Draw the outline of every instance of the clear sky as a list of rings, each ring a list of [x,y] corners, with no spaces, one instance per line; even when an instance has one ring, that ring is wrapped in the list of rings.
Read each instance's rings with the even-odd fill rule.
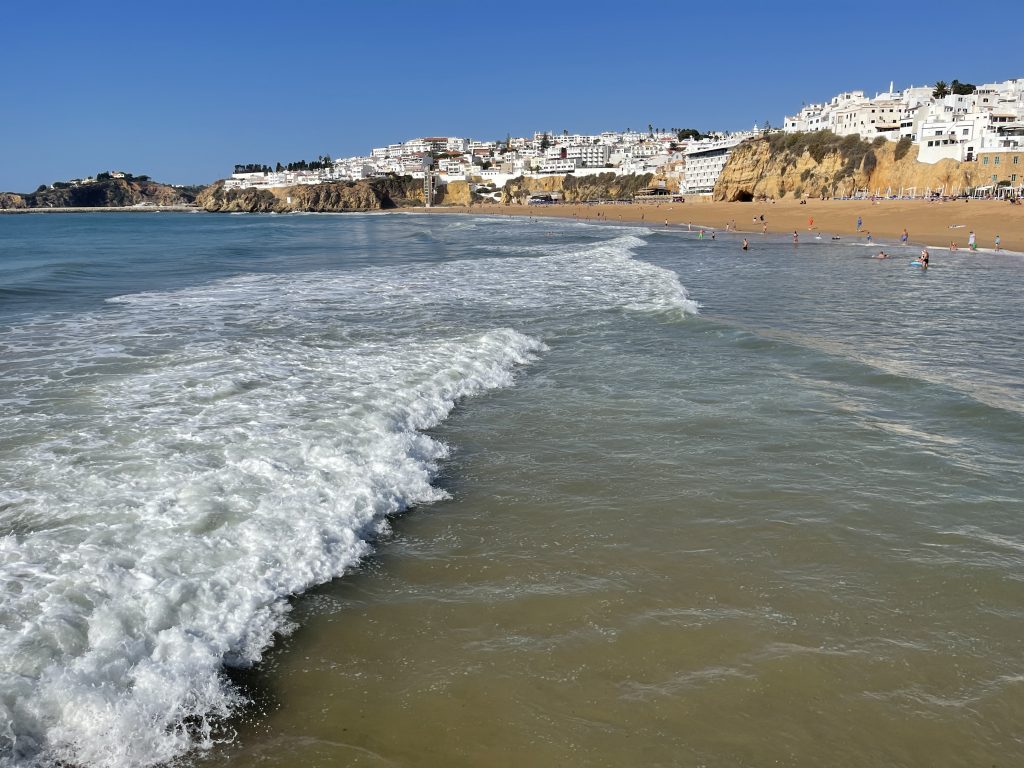
[[[653,126],[733,130],[780,121],[801,106],[853,88],[871,92],[954,79],[976,83],[1024,77],[1019,45],[1024,24],[1024,3],[1014,1],[976,9],[962,3],[857,2],[610,2],[603,0],[522,3],[289,0],[57,1],[38,3],[10,0],[0,10],[0,38],[4,72],[0,79],[0,191],[32,191],[40,184],[117,168],[172,183],[208,183],[229,174],[233,165],[367,154],[370,147],[424,135],[458,135],[489,140],[541,130],[585,132]]]

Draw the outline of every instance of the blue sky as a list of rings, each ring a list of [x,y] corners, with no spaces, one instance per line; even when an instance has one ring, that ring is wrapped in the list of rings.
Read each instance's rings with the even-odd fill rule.
[[[976,83],[1024,76],[1018,51],[1000,50],[1024,29],[1024,3],[1007,3],[976,18],[963,3],[823,2],[575,2],[546,3],[277,1],[58,2],[5,2],[0,27],[5,73],[0,85],[0,191],[31,191],[43,183],[118,168],[173,183],[206,183],[229,174],[233,163],[292,161],[328,153],[335,157],[368,153],[369,147],[422,135],[461,135],[485,139],[543,130],[585,132],[653,126],[738,130],[768,120],[775,124],[806,101],[822,100],[840,91],[859,88],[870,92],[951,79]]]

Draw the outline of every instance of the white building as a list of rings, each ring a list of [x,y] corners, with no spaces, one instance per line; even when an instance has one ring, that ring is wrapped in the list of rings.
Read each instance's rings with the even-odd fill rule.
[[[711,194],[719,177],[733,149],[744,140],[753,136],[753,131],[733,134],[723,138],[707,139],[691,143],[685,153],[686,164],[683,174],[683,183],[681,191],[687,194]]]
[[[839,135],[857,135],[869,139],[881,135],[891,139],[910,138],[919,148],[918,159],[929,164],[944,159],[971,161],[981,149],[999,144],[1000,127],[1024,122],[1024,78],[978,86],[972,93],[952,93],[940,98],[935,97],[933,86],[911,87],[896,93],[891,83],[889,91],[868,99],[862,91],[843,92],[825,103],[805,105],[799,113],[786,117],[783,124],[785,132],[830,130]]]
[[[578,159],[545,158],[539,165],[538,172],[544,174],[552,173],[561,174],[574,173],[580,164]]]

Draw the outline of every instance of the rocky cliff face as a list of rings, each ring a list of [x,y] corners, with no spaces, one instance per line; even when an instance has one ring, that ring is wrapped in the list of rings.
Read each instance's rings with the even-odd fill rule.
[[[933,164],[917,162],[917,146],[899,147],[897,143],[883,140],[869,143],[854,137],[813,138],[788,141],[785,135],[774,135],[771,139],[759,138],[741,144],[730,157],[715,187],[714,200],[724,201],[792,197],[832,197],[849,195],[858,190],[867,190],[872,194],[895,194],[916,187],[917,195],[944,187],[948,192],[957,186],[961,189],[981,183],[975,164],[946,160]]]
[[[315,185],[302,185],[285,188],[226,190],[221,180],[201,191],[196,200],[198,205],[210,212],[289,212],[296,211],[319,212],[368,211],[423,204],[422,181],[409,177],[391,177],[353,182],[338,182]]]
[[[469,182],[456,180],[448,183],[439,196],[435,203],[440,205],[461,206],[467,206],[471,204],[472,198]]]
[[[617,176],[613,171],[592,176],[577,177],[570,174],[565,176],[520,177],[507,181],[502,193],[502,203],[507,204],[523,204],[527,202],[530,195],[554,192],[561,192],[566,203],[576,203],[599,200],[620,199],[628,199],[650,185],[652,174]]]
[[[11,193],[0,193],[0,210],[25,209],[27,205],[23,197],[19,195]]]
[[[178,188],[150,181],[111,179],[72,187],[49,189],[27,194],[18,195],[11,193],[0,194],[0,209],[133,206],[142,203],[151,203],[155,205],[183,205],[193,202],[198,190],[191,188]]]

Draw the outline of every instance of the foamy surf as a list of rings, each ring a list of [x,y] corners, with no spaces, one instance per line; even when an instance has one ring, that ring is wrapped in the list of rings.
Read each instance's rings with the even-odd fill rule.
[[[398,511],[445,497],[430,481],[448,448],[421,432],[441,422],[459,399],[512,383],[513,369],[531,361],[543,345],[508,328],[454,339],[302,346],[271,338],[242,345],[230,340],[199,341],[162,354],[131,373],[111,372],[130,363],[122,359],[92,366],[69,364],[66,373],[74,402],[44,418],[26,406],[4,421],[9,433],[22,442],[4,479],[3,513],[16,531],[0,539],[0,594],[4,595],[0,640],[2,764],[22,766],[64,763],[114,768],[159,764],[212,742],[212,722],[229,714],[239,699],[222,674],[222,665],[251,665],[288,625],[286,597],[338,576],[360,559]],[[157,300],[153,295],[123,300],[145,306]],[[36,350],[34,360],[60,355],[59,350]],[[87,424],[79,420],[82,410],[99,416]]]
[[[633,257],[646,242],[628,230],[597,231],[583,243],[521,247],[518,259],[487,241],[465,258],[426,264],[381,261],[349,270],[241,275],[183,289],[140,292],[109,298],[102,309],[76,314],[32,314],[0,331],[0,373],[10,385],[0,391],[0,519],[6,532],[0,546],[0,766],[39,766],[57,763],[115,768],[161,764],[214,743],[217,721],[229,716],[241,699],[223,676],[224,665],[251,665],[288,625],[287,597],[339,576],[365,556],[395,513],[445,497],[431,482],[447,447],[426,435],[462,399],[512,384],[515,371],[543,351],[542,334],[615,316],[615,310],[679,317],[698,311],[674,273]]]

